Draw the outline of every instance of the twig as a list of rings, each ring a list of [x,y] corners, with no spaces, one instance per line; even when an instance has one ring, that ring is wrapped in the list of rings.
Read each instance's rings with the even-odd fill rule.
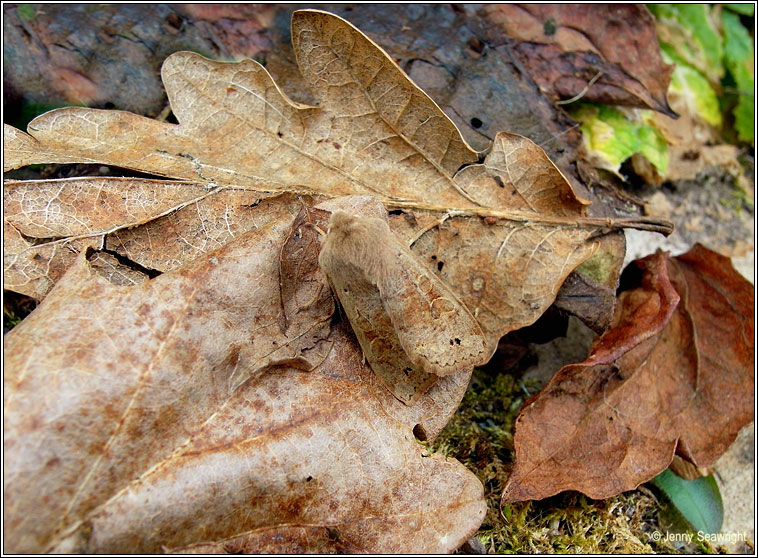
[[[588,92],[591,87],[603,74],[603,72],[599,71],[578,94],[571,98],[566,100],[557,101],[555,104],[558,105],[563,105],[572,103],[581,99]]]

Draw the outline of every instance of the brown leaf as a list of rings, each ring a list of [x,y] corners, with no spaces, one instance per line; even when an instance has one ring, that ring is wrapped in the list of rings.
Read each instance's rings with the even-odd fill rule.
[[[78,239],[67,243],[53,242],[42,245],[35,243],[6,221],[3,227],[3,239],[4,289],[12,290],[37,299],[43,298],[65,272],[82,250],[89,248],[99,249],[102,244],[102,237],[91,237]]]
[[[177,270],[129,287],[115,286],[91,271],[83,254],[34,312],[5,337],[4,550],[12,552],[148,553],[169,550],[432,553],[452,551],[470,536],[486,512],[480,482],[457,462],[427,455],[411,431],[434,436],[454,410],[467,385],[470,370],[442,379],[411,409],[393,398],[362,360],[350,333],[343,327],[333,331],[318,364],[306,363],[301,341],[322,328],[309,316],[292,313],[285,335],[280,331],[279,256],[302,202],[293,196],[268,210],[269,222]]]
[[[326,228],[331,213],[325,210],[303,205],[293,223],[287,239],[282,246],[279,258],[279,281],[282,306],[279,323],[281,332],[285,334],[293,322],[303,313],[311,313],[316,320],[329,319],[334,311],[333,297],[329,291],[325,278],[318,265],[318,256],[321,246],[317,235]]]
[[[48,151],[34,138],[10,125],[4,123],[3,127],[4,141],[3,166],[5,171],[40,162],[48,163],[95,162],[84,160],[83,156],[71,155],[56,149]]]
[[[696,244],[688,253],[669,260],[668,267],[672,283],[681,296],[678,312],[680,320],[692,329],[692,348],[698,358],[697,367],[691,381],[694,392],[677,417],[680,437],[676,452],[700,467],[708,467],[728,448],[744,425],[753,420],[754,380],[752,373],[754,365],[754,292],[751,284],[734,270],[729,259]]]
[[[753,419],[754,300],[752,287],[732,269],[728,259],[697,245],[688,254],[670,259],[660,253],[635,262],[628,273],[638,275],[639,285],[621,293],[613,327],[599,339],[586,362],[562,368],[540,394],[529,400],[517,419],[515,436],[516,462],[501,499],[504,503],[529,499],[540,499],[564,490],[578,490],[593,498],[606,498],[650,480],[670,464],[675,451],[698,466],[707,467],[733,442],[740,428]]]
[[[320,252],[318,261],[349,320],[366,357],[372,368],[398,399],[411,404],[435,382],[438,376],[447,376],[484,363],[487,359],[484,336],[478,323],[447,286],[406,247],[390,230],[386,213],[378,217],[370,217],[340,210],[332,213],[325,242]]]
[[[323,12],[304,10],[293,14],[293,45],[303,74],[321,106],[309,107],[287,100],[262,66],[250,60],[234,63],[214,62],[191,53],[175,53],[164,62],[162,74],[178,125],[158,122],[124,112],[70,108],[53,111],[34,120],[28,128],[44,151],[35,162],[57,153],[200,183],[210,192],[194,205],[176,205],[176,211],[132,229],[133,223],[114,217],[106,243],[123,256],[147,269],[170,270],[255,226],[265,208],[255,205],[278,192],[298,192],[334,197],[357,194],[373,196],[387,206],[403,211],[409,219],[392,221],[422,261],[432,265],[479,321],[492,351],[500,335],[533,322],[549,306],[567,274],[594,252],[598,243],[590,237],[600,229],[631,225],[662,227],[586,217],[586,205],[540,148],[525,138],[504,132],[497,135],[491,150],[482,164],[444,113],[375,44],[344,20]],[[7,137],[6,152],[28,151],[26,137],[19,132]]]
[[[667,101],[666,94],[674,66],[664,64],[660,55],[655,27],[655,20],[645,6],[631,4],[587,5],[565,4],[497,4],[485,8],[486,16],[498,25],[506,35],[520,42],[514,48],[522,64],[542,90],[562,99],[571,99],[577,97],[596,102],[650,108],[676,118]]]

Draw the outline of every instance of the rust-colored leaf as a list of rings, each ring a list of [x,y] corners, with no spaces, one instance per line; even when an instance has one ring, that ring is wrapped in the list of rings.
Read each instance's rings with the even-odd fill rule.
[[[290,315],[285,333],[280,329],[280,255],[302,201],[292,196],[268,210],[269,222],[181,268],[128,287],[114,285],[92,271],[83,253],[37,309],[4,338],[4,550],[11,552],[148,553],[161,551],[434,553],[454,550],[480,525],[485,509],[480,482],[457,462],[426,454],[411,431],[434,437],[457,406],[471,371],[442,378],[412,409],[395,400],[367,366],[344,324],[331,331],[301,304]],[[327,336],[329,343],[304,342]]]
[[[506,35],[520,41],[514,48],[521,62],[541,89],[561,99],[581,98],[592,101],[654,109],[670,116],[676,116],[669,106],[666,95],[673,67],[664,63],[660,55],[655,28],[655,20],[645,6],[629,4],[588,5],[572,4],[499,4],[486,7],[487,17],[499,26]]]
[[[708,467],[730,446],[743,426],[754,419],[754,292],[752,286],[732,268],[730,259],[696,244],[688,253],[668,260],[668,270],[671,281],[681,298],[677,317],[692,328],[692,348],[697,356],[697,368],[691,384],[694,392],[676,418],[680,436],[676,453],[700,467]]]
[[[754,334],[754,300],[752,286],[732,269],[729,260],[698,245],[688,253],[673,259],[661,253],[636,261],[627,273],[638,276],[639,285],[622,292],[612,328],[598,340],[586,362],[562,368],[540,394],[529,400],[517,419],[515,437],[516,463],[503,495],[503,502],[543,498],[564,490],[578,490],[594,498],[604,498],[635,487],[667,468],[675,452],[698,466],[707,467],[728,448],[742,426],[753,420],[754,390],[753,368]]]

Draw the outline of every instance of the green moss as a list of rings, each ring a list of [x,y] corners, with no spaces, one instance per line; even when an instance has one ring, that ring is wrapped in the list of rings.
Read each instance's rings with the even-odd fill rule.
[[[599,283],[606,284],[611,273],[617,266],[617,257],[606,251],[598,250],[594,255],[577,267],[576,271],[595,280]]]
[[[541,501],[517,502],[500,508],[500,498],[513,462],[513,425],[519,410],[528,397],[537,391],[536,383],[524,382],[505,372],[475,370],[468,390],[458,411],[430,448],[459,460],[478,476],[483,485],[489,510],[476,536],[490,553],[677,553],[677,549],[665,540],[657,540],[653,534],[661,532],[658,516],[659,508],[653,493],[644,488],[604,500],[594,501],[576,492],[567,492]],[[700,552],[710,551],[703,547]]]
[[[22,22],[27,23],[33,21],[37,15],[37,11],[35,6],[31,4],[21,4],[17,6],[16,11],[17,15]]]
[[[13,310],[4,309],[4,331],[6,332],[12,329],[21,322],[22,318],[17,315]]]

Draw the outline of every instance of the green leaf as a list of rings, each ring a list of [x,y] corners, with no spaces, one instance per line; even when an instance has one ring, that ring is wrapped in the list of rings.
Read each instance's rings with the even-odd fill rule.
[[[690,113],[698,116],[707,123],[715,127],[721,126],[722,116],[718,97],[706,77],[695,68],[685,62],[667,45],[661,45],[661,52],[664,62],[675,65],[675,69],[672,75],[669,91],[674,92],[684,99]]]
[[[747,30],[741,23],[738,15],[725,10],[721,15],[722,22],[725,38],[725,59],[726,65],[736,85],[738,98],[737,105],[734,109],[735,126],[739,139],[743,141],[754,142],[754,43]]]
[[[633,122],[617,109],[603,105],[587,104],[577,105],[571,111],[572,117],[581,123],[584,144],[589,153],[594,155],[598,166],[617,173],[622,162],[636,153],[641,153],[654,165],[660,174],[664,175],[668,164],[668,147],[664,139],[656,129],[645,123]],[[639,111],[644,115],[650,111]]]
[[[750,16],[754,16],[755,6],[752,2],[748,4],[724,4],[724,7],[742,15]]]
[[[712,474],[690,481],[683,479],[668,469],[655,477],[652,481],[665,495],[669,502],[678,511],[694,532],[713,534],[720,532],[723,520],[723,506],[720,492]]]
[[[647,6],[659,21],[658,32],[661,41],[671,46],[682,60],[701,71],[709,80],[714,85],[719,83],[724,74],[723,59],[723,42],[712,19],[712,11],[710,6],[705,4],[654,4]]]

